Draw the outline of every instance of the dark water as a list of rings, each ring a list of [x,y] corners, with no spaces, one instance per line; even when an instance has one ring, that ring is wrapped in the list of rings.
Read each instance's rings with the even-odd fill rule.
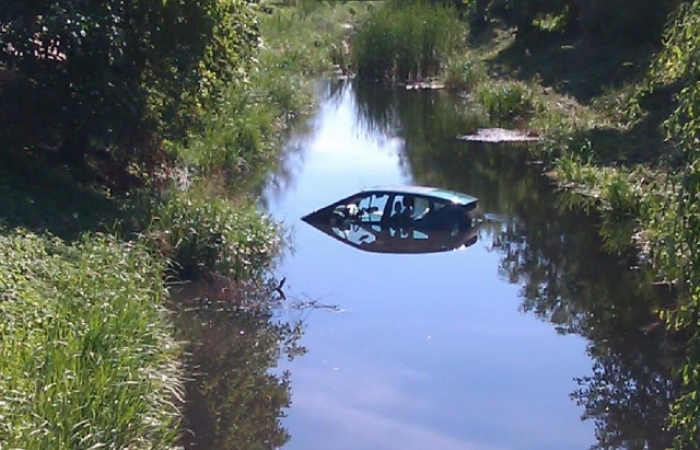
[[[294,130],[287,144],[284,164],[265,191],[264,203],[271,213],[294,229],[294,247],[278,267],[289,301],[336,305],[341,311],[320,308],[305,312],[303,336],[295,321],[279,320],[269,311],[250,316],[187,319],[184,326],[199,343],[193,352],[201,375],[191,392],[190,425],[199,435],[187,448],[257,448],[318,449],[663,449],[672,439],[665,430],[668,404],[677,389],[669,375],[678,352],[655,318],[653,309],[665,300],[637,270],[634,254],[608,254],[594,217],[573,208],[525,161],[524,148],[460,142],[453,138],[478,125],[458,101],[443,94],[381,90],[333,82],[321,85],[324,101],[313,119]],[[300,221],[301,216],[366,187],[390,184],[435,185],[479,197],[480,209],[488,220],[479,225],[477,243],[453,252],[411,255],[373,254],[348,246]],[[283,355],[302,353],[302,344],[309,352],[287,363]]]

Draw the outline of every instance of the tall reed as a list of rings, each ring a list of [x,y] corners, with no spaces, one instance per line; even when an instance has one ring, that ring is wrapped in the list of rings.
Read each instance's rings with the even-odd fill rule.
[[[423,1],[412,1],[403,5],[393,2],[385,4],[375,9],[368,20],[364,22],[352,40],[351,53],[351,60],[358,77],[362,79],[400,81],[423,79],[438,75],[447,59],[463,41],[466,28],[459,20],[453,8]]]

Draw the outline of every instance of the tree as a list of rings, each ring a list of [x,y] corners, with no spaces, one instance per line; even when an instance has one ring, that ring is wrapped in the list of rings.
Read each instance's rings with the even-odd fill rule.
[[[110,158],[124,165],[153,157],[163,137],[181,135],[201,106],[216,94],[220,86],[236,77],[244,77],[258,44],[258,31],[252,3],[242,0],[105,0],[6,0],[0,10],[0,66],[16,74],[18,82],[8,85],[0,94],[6,107],[0,119],[3,123],[4,135],[14,148],[35,147],[55,149],[76,165],[89,155],[106,150]]]

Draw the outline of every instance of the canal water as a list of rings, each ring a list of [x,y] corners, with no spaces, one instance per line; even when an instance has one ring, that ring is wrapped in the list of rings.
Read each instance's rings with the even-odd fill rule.
[[[220,318],[222,324],[191,333],[204,343],[195,354],[203,377],[188,413],[190,426],[198,436],[187,448],[368,449],[461,449],[508,450],[663,449],[672,439],[665,430],[668,403],[676,390],[669,374],[674,352],[651,310],[663,300],[635,269],[635,252],[608,251],[595,216],[571,207],[527,159],[522,145],[497,145],[458,141],[456,136],[473,130],[483,122],[458,99],[443,93],[381,89],[333,81],[319,84],[322,102],[314,116],[293,130],[286,143],[284,162],[264,190],[263,202],[268,211],[292,230],[293,244],[276,269],[289,304],[316,305],[280,316],[268,313],[236,322]],[[420,254],[387,254],[366,252],[333,238],[300,220],[302,216],[365,188],[380,185],[432,185],[477,196],[483,220],[474,227],[477,239],[452,251]]]

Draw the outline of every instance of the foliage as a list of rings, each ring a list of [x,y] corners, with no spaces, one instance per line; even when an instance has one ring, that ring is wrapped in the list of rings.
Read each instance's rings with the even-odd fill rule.
[[[334,66],[346,72],[349,68],[349,46],[348,42],[357,22],[362,21],[372,8],[372,2],[359,1],[330,2],[314,0],[302,0],[300,7],[277,7],[269,14],[261,17],[260,24],[265,50],[262,56],[263,66],[277,68],[298,73],[311,74],[329,71]]]
[[[56,148],[75,164],[79,164],[86,153],[111,159],[113,164],[148,163],[158,158],[159,140],[164,136],[179,136],[196,117],[202,105],[232,79],[245,77],[257,45],[258,35],[256,18],[250,4],[244,0],[210,0],[126,1],[62,0],[57,2],[9,0],[0,11],[0,66],[17,74],[17,81],[3,90],[5,138],[15,147]]]
[[[688,343],[688,358],[678,372],[684,384],[682,394],[674,406],[673,426],[679,432],[674,446],[679,449],[696,448],[700,443],[700,427],[697,419],[700,415],[700,403],[697,396],[700,386],[697,365],[700,360],[700,343],[697,332],[700,325],[697,318],[700,310],[700,235],[698,231],[700,227],[700,152],[698,148],[700,133],[700,124],[698,120],[700,109],[700,70],[698,66],[698,49],[700,45],[700,1],[691,1],[680,7],[666,33],[665,47],[654,68],[655,88],[671,83],[680,83],[681,87],[676,97],[675,110],[665,123],[669,136],[681,151],[684,164],[675,190],[677,194],[666,208],[667,218],[661,222],[662,232],[659,242],[659,251],[664,268],[678,283],[684,295],[684,301],[676,311],[664,315],[669,325],[677,329],[688,331],[691,337]]]
[[[502,119],[511,120],[517,118],[523,119],[528,118],[540,111],[542,107],[539,103],[529,87],[523,83],[513,82],[492,82],[490,83],[483,83],[477,86],[474,92],[474,99],[492,119]]]
[[[215,106],[202,113],[199,126],[189,131],[186,143],[175,145],[175,152],[179,161],[200,177],[222,175],[228,186],[241,190],[250,182],[258,182],[269,167],[273,165],[281,132],[294,120],[305,113],[311,101],[307,83],[296,75],[286,73],[279,69],[266,67],[254,72],[247,83],[234,82],[221,92]]]
[[[253,204],[234,204],[230,199],[199,195],[194,191],[159,196],[149,205],[153,221],[148,231],[142,235],[143,242],[170,261],[172,266],[181,278],[189,278],[203,272],[214,272],[237,280],[255,277],[268,270],[280,247],[280,230],[276,223],[256,210]]]
[[[444,83],[447,88],[467,92],[473,91],[486,77],[486,71],[482,64],[469,55],[457,55],[448,59],[444,68]]]
[[[70,247],[57,240],[18,231],[0,236],[0,315],[0,417],[0,446],[4,448],[42,449],[51,448],[169,449],[174,447],[177,440],[178,411],[175,405],[180,391],[179,369],[175,363],[179,351],[163,313],[162,265],[137,244],[120,244],[110,237],[90,236]]]
[[[402,82],[408,80],[423,79],[439,74],[447,59],[463,41],[464,27],[457,17],[453,9],[439,4],[435,5],[422,1],[413,1],[403,5],[389,3],[374,9],[369,19],[365,21],[352,39],[351,54],[352,63],[359,78],[369,80],[386,80]]]

